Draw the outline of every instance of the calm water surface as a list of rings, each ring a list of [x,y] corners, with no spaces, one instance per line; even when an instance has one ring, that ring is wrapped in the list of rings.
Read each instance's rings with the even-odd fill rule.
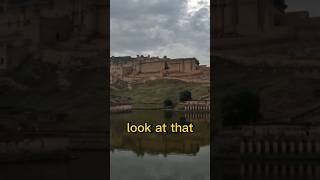
[[[229,160],[212,160],[210,163],[210,140],[209,136],[210,128],[210,123],[208,115],[204,114],[195,114],[191,116],[180,112],[146,111],[139,111],[127,114],[113,114],[111,118],[110,141],[111,146],[110,155],[110,162],[108,162],[107,157],[108,153],[104,151],[98,152],[79,152],[79,158],[71,161],[58,163],[35,163],[13,164],[0,164],[0,179],[7,180],[35,179],[56,180],[108,180],[107,172],[109,163],[110,165],[111,180],[205,180],[213,179],[218,180],[269,180],[273,179],[300,180],[316,180],[320,179],[320,164],[318,159],[277,161],[275,160],[245,160],[241,161]],[[195,126],[195,133],[189,134],[148,134],[128,135],[126,132],[126,122],[133,122],[137,123],[148,122],[152,124],[181,121],[180,117],[185,117],[187,122],[192,122]],[[210,165],[213,170],[210,174]]]
[[[77,153],[80,158],[66,162],[56,163],[51,162],[45,163],[34,163],[4,164],[0,164],[0,179],[3,180],[66,180],[106,180],[107,174],[106,170],[108,166],[107,157],[107,152],[81,152]]]
[[[210,180],[210,127],[209,114],[186,114],[182,112],[152,111],[136,111],[128,114],[113,114],[111,117],[111,145],[110,160],[111,180],[140,180],[144,179],[153,180]],[[139,134],[128,134],[126,131],[126,122],[139,123],[147,122],[151,124],[162,124],[163,122],[172,123],[174,122],[185,123],[193,122],[194,126],[194,133],[181,134],[163,133]]]

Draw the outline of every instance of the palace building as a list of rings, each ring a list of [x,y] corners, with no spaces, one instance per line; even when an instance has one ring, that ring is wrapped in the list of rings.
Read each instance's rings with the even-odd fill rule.
[[[306,11],[296,11],[290,12],[286,11],[287,6],[284,0],[215,0],[213,3],[213,11],[212,15],[213,19],[212,27],[213,31],[212,39],[214,55],[230,59],[237,59],[239,62],[245,60],[252,62],[259,60],[270,63],[275,63],[271,61],[286,61],[291,62],[296,59],[300,58],[313,60],[319,58],[320,22],[320,17],[313,17]]]
[[[286,6],[283,1],[275,0],[215,0],[213,4],[214,9],[213,18],[214,25],[213,26],[216,38],[223,36],[249,35],[258,34],[262,32],[266,32],[271,31],[284,24],[285,19],[284,19]]]
[[[104,0],[92,0],[88,1],[84,0],[26,0],[22,1],[18,0],[2,0],[0,4],[0,68],[5,69],[16,65],[25,60],[32,59],[40,59],[52,63],[82,63],[99,57],[107,51],[107,34],[108,30],[107,23],[107,13],[109,8]]]
[[[119,57],[111,57],[110,60],[111,61],[110,68],[110,82],[111,84],[119,80],[129,82],[140,82],[145,80],[164,79],[178,79],[182,80],[187,81],[209,82],[209,77],[210,71],[209,67],[204,66],[200,65],[198,60],[195,58],[182,58],[172,59],[165,56],[163,58],[146,56],[148,57],[140,56],[138,55],[135,59],[129,56]]]

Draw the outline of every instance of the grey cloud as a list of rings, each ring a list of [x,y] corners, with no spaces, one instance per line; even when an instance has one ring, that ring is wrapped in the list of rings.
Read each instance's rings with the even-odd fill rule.
[[[150,53],[154,56],[162,56],[167,55],[170,57],[184,57],[188,56],[197,57],[202,63],[209,64],[209,12],[209,7],[204,7],[191,14],[187,12],[187,0],[111,0],[111,55],[129,55],[133,56],[137,54],[145,54]],[[202,6],[206,3],[200,2]]]
[[[297,11],[305,10],[309,11],[311,16],[320,16],[320,1],[318,0],[287,0],[286,3],[288,6],[287,12],[288,11]]]

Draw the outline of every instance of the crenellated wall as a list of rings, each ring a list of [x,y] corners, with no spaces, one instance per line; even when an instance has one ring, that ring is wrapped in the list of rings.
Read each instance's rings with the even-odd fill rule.
[[[183,80],[189,82],[202,82],[209,83],[209,76],[210,72],[209,67],[199,65],[199,61],[195,58],[183,58],[171,59],[166,57],[162,58],[154,57],[148,57],[138,56],[137,58],[133,58],[129,56],[123,57],[110,57],[110,82],[111,84],[119,80],[130,82],[139,81],[141,82],[146,80],[161,79],[178,79]]]

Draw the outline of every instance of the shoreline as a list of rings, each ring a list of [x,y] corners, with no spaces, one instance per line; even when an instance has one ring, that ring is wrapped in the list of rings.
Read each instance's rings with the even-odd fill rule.
[[[180,109],[174,109],[158,108],[134,108],[132,109],[130,110],[132,111],[116,112],[111,112],[111,114],[124,114],[131,113],[133,111],[151,111],[155,110],[164,111],[170,111],[179,112],[194,113],[210,113],[210,111],[188,111]]]

